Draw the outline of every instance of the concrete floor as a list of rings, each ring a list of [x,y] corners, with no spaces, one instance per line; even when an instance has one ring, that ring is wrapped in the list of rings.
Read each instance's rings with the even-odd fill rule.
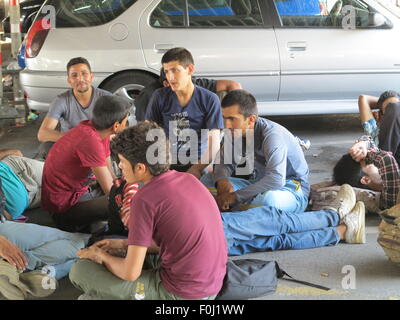
[[[381,299],[400,300],[400,267],[390,262],[376,241],[380,219],[375,215],[367,215],[367,243],[363,245],[353,245],[342,243],[335,247],[326,247],[314,249],[271,252],[251,254],[244,256],[268,260],[276,260],[283,269],[295,278],[311,282],[331,288],[329,292],[282,280],[279,283],[276,293],[268,296],[262,297],[261,300],[330,300]],[[361,133],[358,117],[351,115],[341,116],[283,117],[274,117],[273,120],[284,125],[298,136],[310,139],[312,143],[310,150],[306,151],[306,158],[310,167],[310,183],[315,183],[331,179],[331,172],[335,163]],[[40,119],[29,123],[22,127],[9,126],[0,130],[0,148],[17,148],[22,150],[25,156],[30,157],[34,156],[38,145],[36,134],[43,115]],[[57,291],[47,299],[75,299],[80,295],[79,291],[72,287],[68,279],[63,279]],[[40,210],[34,210],[26,213],[32,223],[54,226],[47,213]],[[349,288],[341,284],[345,284],[349,274],[346,266],[354,266],[355,274],[355,283]]]

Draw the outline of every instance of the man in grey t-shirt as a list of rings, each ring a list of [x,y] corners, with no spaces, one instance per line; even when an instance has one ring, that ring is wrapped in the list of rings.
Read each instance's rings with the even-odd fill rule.
[[[52,103],[48,112],[42,123],[38,133],[38,140],[43,142],[39,148],[39,152],[36,158],[44,159],[52,145],[65,134],[64,133],[76,126],[82,121],[91,119],[94,105],[99,97],[105,95],[112,95],[107,91],[92,87],[94,75],[91,71],[90,63],[84,58],[78,57],[70,60],[67,65],[67,82],[71,85],[71,89],[57,96]],[[56,130],[59,125],[60,130]]]

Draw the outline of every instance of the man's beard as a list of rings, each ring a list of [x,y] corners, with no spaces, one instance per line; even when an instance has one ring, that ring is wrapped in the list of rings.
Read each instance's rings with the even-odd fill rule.
[[[85,93],[89,91],[90,87],[91,86],[87,85],[83,88],[85,89],[79,89],[79,86],[77,90],[79,93]]]

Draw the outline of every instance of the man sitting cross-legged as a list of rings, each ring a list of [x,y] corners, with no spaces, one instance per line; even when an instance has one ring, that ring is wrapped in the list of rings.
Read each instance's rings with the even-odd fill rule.
[[[128,183],[143,183],[132,202],[128,239],[108,239],[96,243],[88,249],[78,251],[78,255],[83,259],[77,262],[71,269],[70,280],[88,296],[106,299],[214,299],[221,288],[226,271],[227,253],[221,218],[217,205],[208,190],[191,174],[169,170],[170,154],[164,131],[153,122],[143,122],[129,128],[117,135],[112,142],[112,149],[118,156],[121,161],[119,165]],[[148,139],[153,133],[156,137],[157,150],[153,148],[154,142]],[[118,257],[111,255],[119,251],[125,251],[126,257]],[[193,207],[193,198],[200,204]],[[153,239],[158,247],[152,247]]]
[[[307,206],[309,190],[308,176],[309,170],[303,152],[294,136],[285,128],[275,122],[259,117],[256,100],[252,94],[244,90],[235,90],[229,92],[222,101],[222,111],[225,124],[225,130],[224,145],[217,156],[213,174],[208,174],[202,177],[201,181],[208,187],[212,189],[216,185],[217,201],[221,210],[226,210],[245,204],[256,206],[266,205],[292,213],[303,212]],[[238,154],[243,159],[235,159]],[[240,162],[246,165],[240,168]]]

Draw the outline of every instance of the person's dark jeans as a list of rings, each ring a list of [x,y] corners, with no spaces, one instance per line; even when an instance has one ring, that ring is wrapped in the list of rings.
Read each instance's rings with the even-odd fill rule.
[[[50,150],[55,143],[56,142],[47,141],[49,142],[44,142],[39,145],[38,151],[36,155],[34,157],[35,160],[45,161],[46,158]]]
[[[72,207],[68,211],[61,213],[53,214],[53,218],[56,223],[58,228],[65,231],[72,232],[82,232],[86,233],[85,230],[92,223],[100,221],[107,221],[109,216],[108,211],[108,196],[103,196],[87,201],[79,202]]]

